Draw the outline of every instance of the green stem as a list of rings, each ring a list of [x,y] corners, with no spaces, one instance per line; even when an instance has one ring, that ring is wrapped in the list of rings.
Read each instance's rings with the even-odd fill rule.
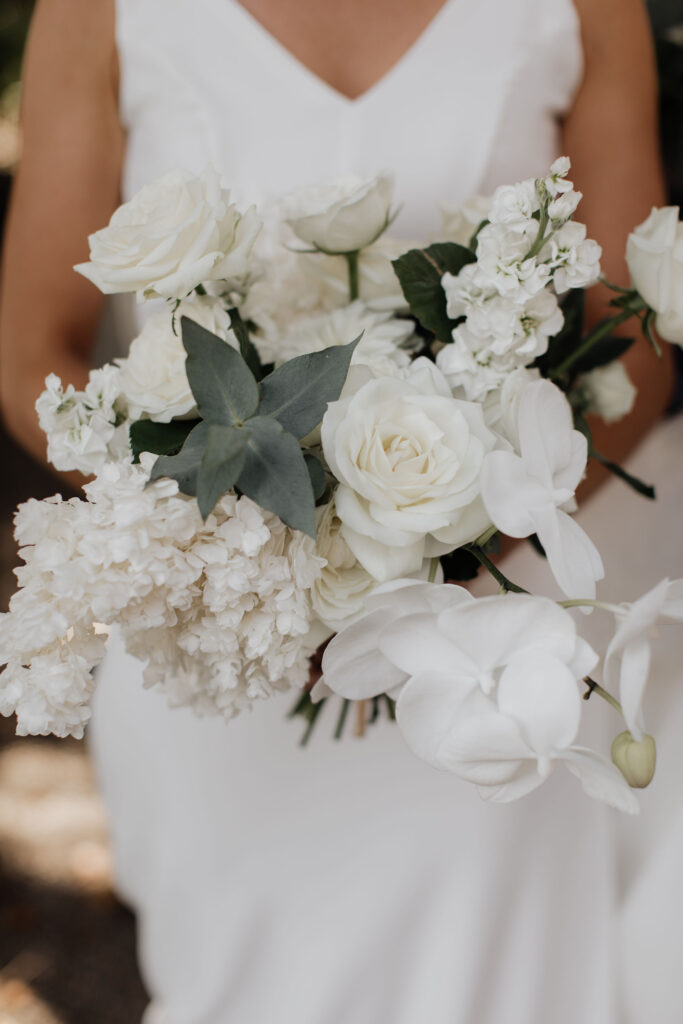
[[[539,219],[539,225],[536,237],[532,246],[524,259],[530,259],[536,256],[543,247],[547,240],[545,234],[549,219],[548,214],[548,202],[546,201],[541,207]]]
[[[304,733],[300,742],[300,746],[305,747],[309,740],[315,726],[316,721],[326,701],[322,699],[319,703],[310,705],[312,706],[308,714],[308,725]]]
[[[351,702],[347,699],[343,699],[342,706],[337,722],[334,734],[334,739],[337,740],[341,739]]]
[[[481,549],[471,544],[463,546],[465,550],[469,551],[500,585],[505,591],[509,591],[517,593],[529,593],[525,589],[517,585],[508,579],[484,553]]]
[[[359,256],[359,251],[349,252],[344,254],[348,265],[349,287],[350,303],[359,298],[359,276],[358,272]]]
[[[593,599],[570,599],[557,602],[560,606],[567,609],[575,607],[592,607],[615,614],[622,614],[623,608],[617,605]]]
[[[589,333],[586,337],[562,363],[552,371],[551,378],[556,379],[563,377],[573,365],[604,337],[608,336],[618,326],[639,312],[635,309],[626,309],[619,314],[605,321]]]
[[[431,559],[428,577],[428,582],[433,583],[435,579],[439,564],[440,559],[437,557]]]
[[[588,688],[587,692],[584,695],[584,700],[590,699],[592,693],[596,693],[616,710],[616,711],[623,716],[623,710],[620,702],[601,686],[590,677],[585,677],[584,681]]]

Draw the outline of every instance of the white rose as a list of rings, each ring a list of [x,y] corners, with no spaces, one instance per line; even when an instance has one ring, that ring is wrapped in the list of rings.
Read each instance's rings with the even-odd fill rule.
[[[375,241],[388,225],[393,194],[393,180],[390,174],[383,173],[371,179],[365,180],[355,177],[338,178],[330,183],[296,189],[282,199],[282,216],[301,240],[328,253],[346,253],[361,250]]]
[[[377,583],[358,561],[346,543],[341,532],[341,522],[337,515],[334,501],[318,510],[319,520],[317,536],[317,554],[327,561],[319,577],[315,580],[311,589],[311,601],[314,612],[324,625],[333,632],[338,632],[363,614],[367,597]]]
[[[182,170],[171,171],[157,181],[145,186],[129,201],[115,211],[108,226],[90,236],[90,261],[74,268],[105,293],[136,292],[140,299],[149,297],[182,298],[203,282],[219,280],[233,283],[242,280],[248,273],[248,258],[261,225],[252,207],[243,216],[229,200],[230,192],[222,187],[217,173],[210,167],[199,177]]]
[[[630,234],[627,244],[626,257],[633,284],[648,305],[658,313],[657,328],[662,337],[673,343],[683,344],[683,225],[679,220],[679,207],[665,207],[660,209],[654,207],[648,218]]]
[[[605,366],[599,367],[581,376],[578,385],[587,402],[587,412],[600,415],[606,423],[616,422],[631,412],[637,392],[621,360],[616,360]]]
[[[119,385],[131,420],[137,420],[144,416],[159,422],[169,422],[172,418],[187,416],[195,409],[195,401],[188,382],[185,366],[186,355],[180,332],[180,318],[186,315],[236,348],[237,343],[231,331],[229,318],[220,300],[209,297],[198,297],[181,303],[173,316],[168,308],[152,314],[147,320],[140,334],[131,344],[128,357],[119,361],[120,371]]]
[[[480,472],[484,457],[494,446],[495,438],[485,425],[481,406],[452,398],[447,383],[434,367],[434,372],[403,380],[392,378],[369,381],[354,394],[329,405],[322,424],[322,441],[327,461],[340,484],[336,496],[337,513],[342,523],[342,535],[357,558],[376,579],[383,581],[418,571],[424,558],[439,555],[477,538],[490,524],[480,499]]]

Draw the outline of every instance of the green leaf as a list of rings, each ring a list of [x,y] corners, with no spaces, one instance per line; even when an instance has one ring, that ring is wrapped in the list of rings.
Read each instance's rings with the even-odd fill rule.
[[[441,284],[441,279],[446,272],[457,275],[464,266],[474,261],[476,257],[470,249],[452,242],[434,243],[426,249],[411,250],[392,262],[411,312],[421,324],[443,342],[448,343],[452,341],[452,331],[456,321],[450,319],[446,310],[446,297]]]
[[[609,364],[620,357],[631,347],[635,339],[609,335],[602,338],[583,355],[575,361],[572,367],[572,375],[578,375]]]
[[[348,345],[329,347],[322,351],[300,356],[286,362],[261,381],[261,400],[258,411],[259,415],[274,417],[286,431],[298,438],[304,437],[320,423],[329,403],[338,399],[346,379],[353,351],[360,340],[361,335]]]
[[[619,478],[634,490],[642,496],[652,500],[656,498],[655,488],[629,473],[616,463],[597,452],[593,445],[592,432],[589,424],[582,414],[575,414],[574,419],[575,428],[585,435],[588,443],[588,455],[596,460],[610,472]]]
[[[243,429],[221,425],[210,425],[197,479],[197,497],[200,513],[205,521],[214,508],[219,498],[232,489],[244,466],[246,454],[246,435]]]
[[[189,382],[201,418],[211,423],[216,423],[230,426],[243,421],[255,413],[258,405],[258,384],[241,355],[225,342],[186,317],[181,319],[183,344],[187,352],[186,369]]]
[[[250,420],[244,431],[247,436],[247,443],[245,465],[237,481],[237,487],[260,506],[275,513],[289,526],[316,537],[315,502],[311,481],[303,454],[296,438],[284,430],[278,421],[270,417],[258,417]]]
[[[476,578],[481,567],[479,562],[470,551],[460,548],[448,554],[441,556],[440,560],[444,575],[444,581],[468,581]]]
[[[205,422],[199,422],[188,436],[179,453],[172,456],[161,455],[154,465],[150,478],[150,482],[163,477],[168,477],[177,480],[181,492],[187,495],[196,496],[197,477],[208,433],[209,425]]]
[[[311,483],[316,501],[324,494],[327,484],[325,473],[323,466],[319,459],[314,455],[310,453],[306,453],[304,457],[311,481]]]
[[[257,350],[250,338],[248,327],[243,321],[237,308],[231,308],[228,312],[232,329],[238,341],[242,357],[256,380],[261,380],[265,375],[265,370]]]
[[[173,420],[167,423],[161,423],[146,419],[133,422],[128,430],[134,463],[138,463],[140,454],[144,451],[159,455],[171,455],[178,452],[189,434],[199,422],[197,419],[189,420]]]

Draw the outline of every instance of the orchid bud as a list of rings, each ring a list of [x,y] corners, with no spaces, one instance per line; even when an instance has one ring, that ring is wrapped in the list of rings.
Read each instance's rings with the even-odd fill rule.
[[[635,740],[630,731],[626,730],[618,735],[614,740],[611,747],[611,754],[612,760],[632,788],[644,788],[648,786],[654,776],[656,763],[656,747],[654,738],[650,734],[645,734],[642,741]]]

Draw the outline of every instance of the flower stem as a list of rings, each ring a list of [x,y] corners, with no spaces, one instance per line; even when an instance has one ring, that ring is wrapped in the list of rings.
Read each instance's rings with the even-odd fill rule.
[[[614,708],[617,712],[623,716],[623,710],[619,701],[606,690],[590,677],[586,676],[583,680],[588,688],[584,696],[583,700],[589,700],[592,694],[596,693]]]
[[[347,699],[342,699],[342,707],[337,722],[334,734],[334,739],[337,740],[341,739],[351,702]]]
[[[428,577],[428,582],[433,583],[435,579],[439,564],[440,560],[437,556],[431,559]]]
[[[571,367],[595,345],[605,337],[612,333],[615,328],[638,313],[638,309],[626,309],[617,315],[606,320],[592,331],[586,337],[563,362],[552,371],[551,378],[556,379],[563,377]]]
[[[349,252],[344,254],[348,266],[349,290],[350,302],[357,300],[359,296],[359,276],[358,272],[359,256],[359,251]]]
[[[509,580],[495,565],[485,554],[480,548],[473,544],[463,545],[465,550],[469,551],[500,585],[503,590],[518,593],[528,593],[528,591]]]
[[[567,609],[577,607],[591,607],[616,614],[621,614],[624,610],[621,606],[610,603],[592,599],[570,599],[557,602],[560,606]]]
[[[366,706],[367,702],[363,699],[356,702],[356,719],[354,732],[355,736],[360,738],[365,735],[366,717]]]

